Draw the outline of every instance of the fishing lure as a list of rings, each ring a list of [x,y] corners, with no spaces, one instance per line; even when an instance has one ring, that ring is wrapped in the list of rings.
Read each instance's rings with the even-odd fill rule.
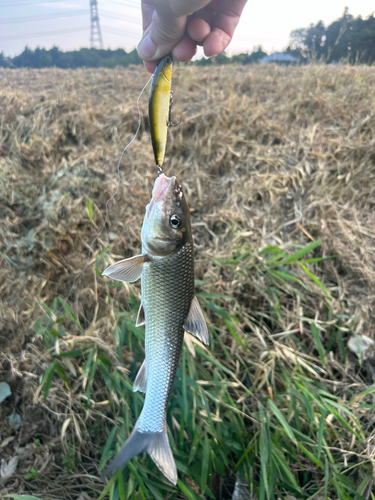
[[[175,126],[180,122],[173,124],[171,120],[171,109],[173,102],[172,97],[173,93],[171,89],[172,77],[173,58],[169,53],[159,61],[157,65],[152,80],[149,101],[149,116],[151,137],[155,160],[160,175],[165,155],[167,136],[167,132],[168,126]]]

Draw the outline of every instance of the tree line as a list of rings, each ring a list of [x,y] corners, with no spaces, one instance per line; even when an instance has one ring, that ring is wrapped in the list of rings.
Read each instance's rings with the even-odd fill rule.
[[[312,60],[330,63],[337,61],[344,61],[352,64],[356,63],[375,64],[375,18],[373,14],[364,19],[360,16],[355,18],[349,13],[347,7],[342,16],[326,27],[322,21],[305,28],[293,30],[291,36],[292,43],[284,52],[292,55],[301,63],[306,63]],[[12,58],[7,58],[0,52],[0,67],[13,67],[46,68],[50,67],[69,68],[88,67],[92,68],[103,67],[112,68],[116,66],[121,66],[125,67],[131,64],[143,64],[135,49],[128,54],[123,49],[111,50],[104,50],[83,48],[77,51],[62,52],[56,46],[49,50],[39,48],[32,50],[26,47],[22,53]],[[203,58],[192,63],[196,65],[229,64],[252,64],[257,63],[268,54],[259,47],[250,54],[246,53],[239,54],[229,57],[224,53],[209,59]]]
[[[35,68],[41,68],[56,67],[65,69],[70,68],[87,67],[91,68],[102,67],[112,68],[116,66],[121,66],[125,67],[134,64],[141,64],[142,62],[135,48],[131,53],[126,53],[123,49],[111,50],[104,50],[92,48],[83,48],[77,51],[70,51],[66,52],[60,51],[58,47],[54,47],[49,50],[38,48],[32,50],[26,47],[22,53],[12,58],[7,58],[0,52],[0,67],[7,67],[18,68],[22,67]]]
[[[344,60],[351,64],[358,63],[375,64],[375,18],[373,13],[364,20],[361,16],[354,18],[349,12],[346,7],[341,18],[333,22],[327,28],[322,21],[305,28],[299,29],[292,31],[291,36],[292,41],[291,48],[299,50],[305,58],[319,60],[329,63],[336,61]]]

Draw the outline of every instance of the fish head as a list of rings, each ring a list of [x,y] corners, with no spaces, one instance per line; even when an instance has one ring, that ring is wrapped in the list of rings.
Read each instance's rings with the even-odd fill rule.
[[[190,212],[181,186],[175,176],[169,178],[162,174],[156,179],[154,186],[150,203],[147,206],[142,228],[142,243],[144,251],[153,256],[164,256],[169,255],[177,251],[188,241],[192,242],[190,219]]]

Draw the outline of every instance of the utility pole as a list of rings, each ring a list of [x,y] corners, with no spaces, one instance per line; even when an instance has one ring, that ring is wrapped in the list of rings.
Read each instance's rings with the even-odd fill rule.
[[[103,49],[103,41],[99,21],[98,9],[97,0],[90,0],[91,23],[91,31],[90,38],[91,48],[96,48]]]

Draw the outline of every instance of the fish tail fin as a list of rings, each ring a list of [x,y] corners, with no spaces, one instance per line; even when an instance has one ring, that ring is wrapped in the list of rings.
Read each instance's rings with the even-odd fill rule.
[[[166,478],[174,485],[176,485],[178,479],[176,466],[170,445],[168,440],[166,423],[164,423],[162,431],[153,434],[153,438],[149,443],[146,451],[150,456],[156,465]]]
[[[126,465],[127,462],[135,456],[146,450],[148,446],[150,437],[150,433],[143,433],[138,430],[138,421],[130,435],[124,444],[122,448],[110,465],[101,473],[102,477],[108,477],[110,476],[119,469]]]
[[[144,451],[148,453],[158,468],[173,485],[177,485],[177,472],[175,463],[171,449],[168,441],[166,423],[164,423],[162,431],[156,433],[146,432],[142,432],[138,430],[138,422],[121,450],[110,465],[103,471],[102,476],[108,477],[125,465],[130,459]]]

